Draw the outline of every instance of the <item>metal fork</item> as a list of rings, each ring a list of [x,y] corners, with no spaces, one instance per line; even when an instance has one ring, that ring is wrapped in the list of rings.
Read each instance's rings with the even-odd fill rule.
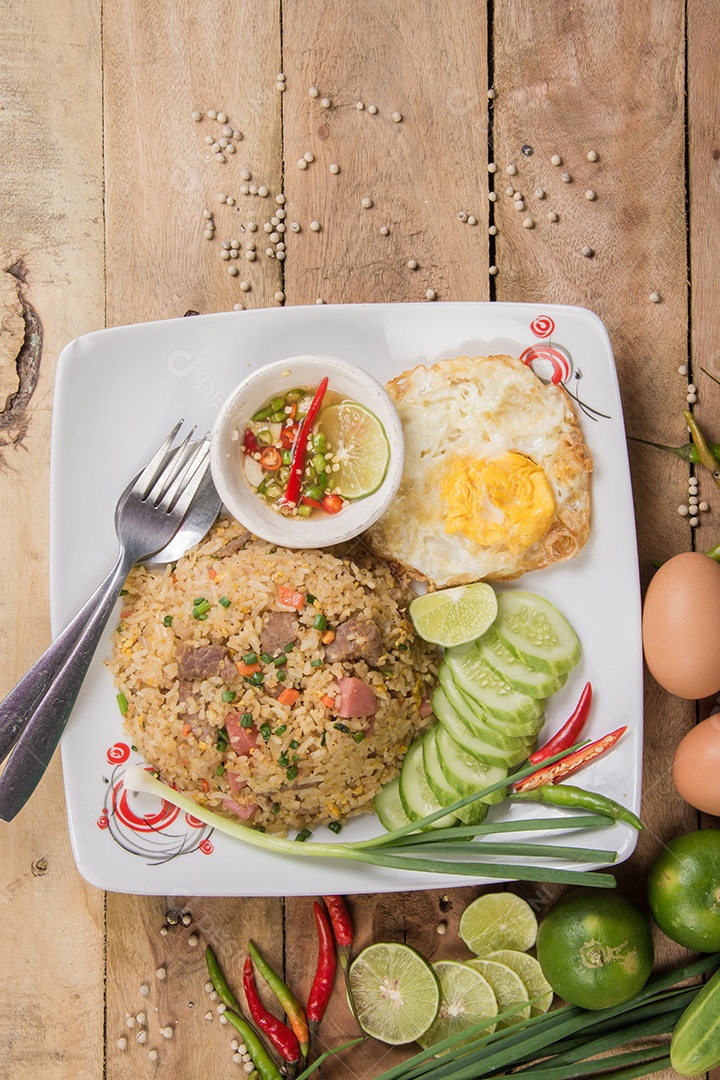
[[[0,761],[15,743],[0,780],[0,818],[11,821],[31,795],[45,771],[56,748],[109,617],[132,565],[164,548],[177,531],[209,465],[209,437],[191,447],[194,428],[177,448],[172,447],[183,421],[179,421],[145,468],[121,495],[116,509],[115,524],[120,550],[115,565],[88,602],[45,653],[0,704]]]

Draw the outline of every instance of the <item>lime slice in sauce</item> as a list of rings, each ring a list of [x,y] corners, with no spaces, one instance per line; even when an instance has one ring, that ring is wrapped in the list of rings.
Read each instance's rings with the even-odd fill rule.
[[[317,430],[326,436],[328,446],[334,455],[330,475],[330,488],[338,491],[347,500],[357,500],[373,493],[381,486],[386,474],[390,457],[390,446],[383,426],[377,417],[368,409],[356,402],[347,401],[322,410]]]

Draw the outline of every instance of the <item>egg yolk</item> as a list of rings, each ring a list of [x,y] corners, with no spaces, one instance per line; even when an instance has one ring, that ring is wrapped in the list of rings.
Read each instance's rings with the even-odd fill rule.
[[[496,458],[484,460],[466,457],[456,459],[446,473],[441,486],[441,494],[447,505],[445,531],[450,534],[460,532],[482,546],[502,544],[515,554],[524,552],[542,537],[552,522],[556,504],[549,482],[542,468],[528,457],[516,452],[510,452]]]

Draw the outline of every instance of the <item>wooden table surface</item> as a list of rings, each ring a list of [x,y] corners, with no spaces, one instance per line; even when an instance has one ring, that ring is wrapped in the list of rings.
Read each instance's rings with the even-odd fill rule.
[[[5,693],[50,641],[47,608],[48,465],[54,367],[61,348],[75,336],[106,326],[277,303],[277,291],[291,304],[385,301],[470,300],[561,302],[588,306],[605,321],[615,353],[629,435],[682,444],[688,380],[698,386],[697,416],[717,439],[720,389],[701,369],[720,375],[715,325],[720,267],[720,157],[717,5],[711,0],[575,0],[506,0],[493,6],[458,0],[442,6],[425,0],[214,0],[53,0],[7,1],[0,30],[1,220],[0,423],[0,692]],[[4,929],[0,978],[0,1074],[15,1080],[216,1078],[233,1075],[228,1029],[207,1021],[201,950],[188,947],[188,927],[159,935],[168,910],[190,911],[200,934],[236,960],[250,932],[304,993],[315,948],[308,899],[150,898],[101,893],[81,881],[70,854],[59,759],[14,824],[1,826],[0,903]],[[633,859],[618,869],[619,887],[642,902],[646,869],[665,840],[698,826],[698,816],[674,791],[668,770],[674,746],[696,720],[696,707],[667,695],[646,677],[644,831]],[[710,506],[696,531],[676,511],[687,495],[688,468],[683,460],[630,444],[643,585],[650,579],[651,561],[719,540],[720,497],[705,473],[699,490]],[[352,899],[359,944],[379,939],[408,940],[430,957],[462,955],[455,930],[460,910],[480,890],[469,888]],[[262,256],[242,267],[253,288],[244,294],[219,257],[220,241],[250,216],[262,221],[278,190],[286,193],[289,219],[321,221],[322,231],[291,238],[285,263]],[[244,136],[225,164],[216,161],[203,139],[218,123],[192,121],[192,110],[222,109]],[[398,1055],[375,1044],[354,1052],[323,1075],[372,1078]],[[353,1031],[339,991],[323,1028],[327,1044]],[[150,1041],[138,1047],[124,1019],[146,1005]],[[519,170],[511,182],[527,195],[527,209],[520,215],[504,192],[508,163]],[[519,887],[542,915],[557,894],[556,888]],[[239,193],[245,167],[271,191],[270,199]],[[668,966],[684,954],[657,933],[658,963]],[[497,161],[497,203],[488,203],[488,160]],[[203,208],[215,215],[216,239],[203,238]],[[312,84],[333,103],[328,109],[307,93]],[[317,159],[304,172],[295,165],[307,150]],[[457,221],[461,209],[477,217],[476,227]],[[220,191],[235,195],[236,208],[217,202]],[[175,1026],[174,1040],[160,1038],[160,1024]],[[116,1048],[123,1031],[132,1037],[127,1052]],[[169,971],[163,984],[153,977],[160,963]]]

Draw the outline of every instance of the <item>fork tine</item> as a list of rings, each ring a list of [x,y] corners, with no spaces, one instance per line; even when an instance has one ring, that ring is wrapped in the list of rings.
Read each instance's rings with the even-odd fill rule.
[[[164,442],[140,474],[132,489],[144,499],[152,488],[166,464],[172,443],[185,420],[181,419],[173,428]]]
[[[172,489],[166,495],[165,500],[170,511],[184,516],[206,473],[209,463],[210,440],[208,434],[200,441],[184,472],[175,482]]]
[[[156,508],[160,504],[177,477],[182,473],[193,454],[194,450],[190,445],[197,426],[193,426],[189,433],[178,447],[172,451],[172,456],[168,455],[169,459],[164,468],[160,470],[155,483],[148,494],[148,498],[152,500]]]

